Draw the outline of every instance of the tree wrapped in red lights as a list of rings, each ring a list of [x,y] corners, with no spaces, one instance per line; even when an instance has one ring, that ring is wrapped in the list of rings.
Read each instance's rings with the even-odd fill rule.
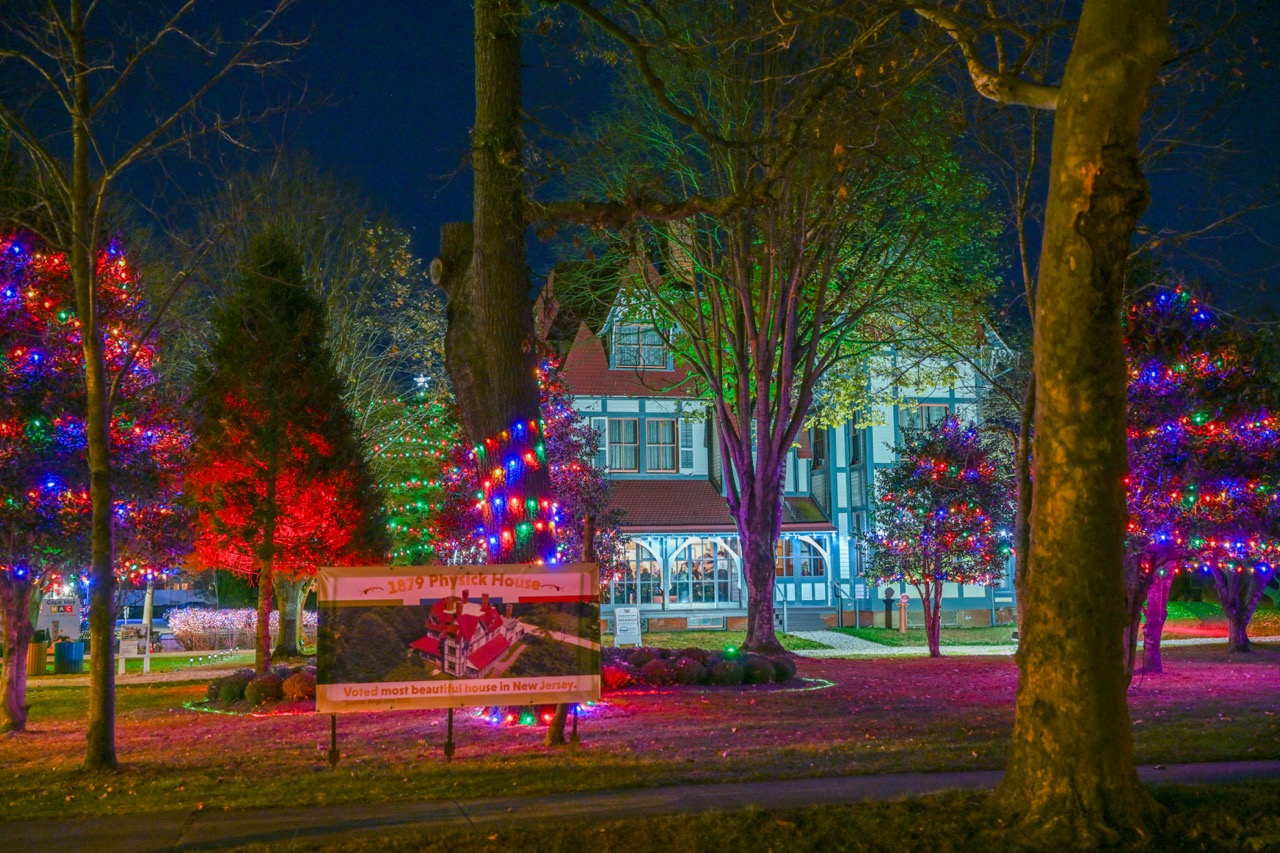
[[[1011,552],[1009,531],[1013,511],[1011,482],[994,442],[971,425],[964,428],[954,416],[930,428],[904,431],[902,443],[896,447],[897,462],[877,474],[873,530],[863,538],[870,551],[864,574],[877,583],[904,581],[916,588],[923,606],[930,656],[940,656],[940,620],[943,583],[990,584],[1001,578]]]
[[[283,235],[269,231],[255,239],[246,255],[236,290],[216,314],[216,341],[196,386],[202,412],[187,487],[199,511],[196,548],[202,566],[229,569],[255,578],[259,589],[256,669],[265,673],[271,658],[269,623],[274,589],[287,599],[281,605],[279,656],[296,654],[298,597],[319,566],[381,560],[386,549],[379,495],[366,472],[352,422],[342,402],[341,387],[324,346],[324,310],[304,285],[298,252]]]
[[[1247,626],[1280,557],[1280,482],[1277,453],[1276,381],[1255,338],[1221,325],[1211,310],[1183,289],[1159,289],[1130,307],[1127,320],[1129,387],[1128,439],[1130,470],[1127,485],[1129,513],[1126,576],[1130,620],[1130,659],[1132,664],[1138,621],[1145,605],[1144,671],[1160,672],[1160,643],[1170,585],[1176,572],[1187,570],[1212,576],[1229,623],[1229,649],[1248,651]]]
[[[11,234],[0,240],[0,487],[0,607],[3,611],[5,660],[0,730],[22,730],[26,720],[26,652],[41,597],[52,586],[85,582],[80,572],[89,560],[90,508],[80,321],[76,317],[65,256],[43,250],[29,235]],[[137,336],[146,308],[135,270],[115,242],[97,255],[97,277],[104,287],[98,305],[100,324],[106,332],[106,364],[115,384],[116,403],[109,429],[119,469],[115,474],[116,577],[125,583],[168,575],[191,546],[187,513],[179,505],[182,462],[191,437],[175,408],[162,399],[151,373],[157,356],[153,345]]]

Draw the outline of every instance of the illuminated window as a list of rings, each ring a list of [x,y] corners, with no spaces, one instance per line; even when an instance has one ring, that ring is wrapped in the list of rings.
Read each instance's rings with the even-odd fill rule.
[[[667,368],[667,350],[656,329],[651,326],[629,325],[617,325],[613,331],[613,366],[618,368],[663,369]]]
[[[820,552],[809,541],[791,537],[779,538],[776,551],[776,576],[788,578],[797,577],[825,577],[825,562]]]

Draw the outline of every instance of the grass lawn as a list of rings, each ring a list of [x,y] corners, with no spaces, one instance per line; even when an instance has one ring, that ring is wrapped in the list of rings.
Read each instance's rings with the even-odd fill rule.
[[[153,656],[151,662],[151,672],[173,672],[193,669],[192,678],[199,678],[199,669],[207,667],[254,666],[254,653],[249,651],[230,654],[216,654],[212,652],[194,652],[178,655]],[[143,671],[143,658],[126,658],[126,674],[137,674]],[[40,680],[56,681],[60,679],[78,677],[74,675],[52,675],[52,657],[49,658],[48,675],[42,676]],[[84,673],[88,672],[88,658],[85,659]]]
[[[410,832],[327,843],[314,839],[288,844],[257,845],[243,849],[259,851],[376,849],[382,851],[533,850],[545,853],[590,850],[605,853],[657,850],[724,851],[728,853],[761,850],[825,853],[834,850],[862,851],[911,850],[947,851],[1020,849],[1015,839],[1000,831],[999,818],[987,809],[987,795],[980,793],[951,793],[883,802],[772,811],[756,809],[724,813],[620,819],[566,820],[517,825],[488,823],[477,827],[439,827],[427,832]],[[1162,810],[1146,849],[1164,852],[1237,850],[1260,851],[1280,849],[1280,816],[1273,806],[1280,800],[1280,780],[1254,784],[1196,788],[1169,786],[1151,791]]]
[[[1228,622],[1219,604],[1208,602],[1169,602],[1168,615],[1163,634],[1163,638],[1228,637]],[[1259,606],[1250,622],[1247,633],[1251,637],[1280,636],[1280,608]]]
[[[642,634],[642,644],[648,647],[671,648],[684,648],[693,647],[711,650],[718,650],[730,647],[740,648],[745,641],[745,631],[693,631],[649,633]],[[819,642],[784,633],[778,631],[777,636],[784,648],[792,651],[826,649],[831,647]],[[603,634],[602,639],[602,646],[610,648],[613,644],[613,634]]]
[[[1016,626],[1005,626],[978,628],[960,628],[954,629],[942,628],[940,632],[940,645],[945,646],[974,645],[996,645],[1013,643],[1012,634]],[[927,646],[927,639],[924,628],[909,628],[904,634],[895,629],[875,628],[849,628],[834,628],[834,631],[889,646]]]
[[[945,657],[935,660],[798,660],[801,675],[819,681],[803,692],[772,687],[639,688],[613,693],[581,720],[579,750],[542,748],[540,727],[495,727],[466,714],[456,717],[457,754],[452,764],[442,762],[445,712],[356,713],[337,721],[342,760],[336,773],[325,766],[329,724],[328,716],[224,716],[186,711],[181,704],[205,696],[203,681],[120,686],[116,749],[122,766],[117,773],[82,772],[87,689],[32,684],[30,733],[0,739],[0,821],[42,817],[139,814],[164,810],[231,809],[478,797],[693,783],[913,771],[1002,768],[1012,724],[1017,668],[1009,658]],[[1169,648],[1165,674],[1135,680],[1130,695],[1137,761],[1144,763],[1280,758],[1280,646],[1263,645],[1252,655],[1229,656],[1218,647]],[[507,849],[531,849],[518,841]]]

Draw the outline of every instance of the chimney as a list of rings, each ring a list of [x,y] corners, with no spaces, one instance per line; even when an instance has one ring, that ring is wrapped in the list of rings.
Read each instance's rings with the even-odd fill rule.
[[[469,600],[469,590],[465,589],[462,592],[462,604],[466,604]]]
[[[506,618],[513,618],[513,604],[509,603],[506,606]]]
[[[485,592],[486,593],[482,593],[481,602],[481,608],[487,610],[490,606],[490,598],[489,593]]]

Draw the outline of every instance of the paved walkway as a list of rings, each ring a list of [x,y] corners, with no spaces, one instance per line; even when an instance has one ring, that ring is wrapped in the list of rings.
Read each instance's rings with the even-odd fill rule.
[[[792,632],[792,635],[827,645],[828,649],[805,650],[795,651],[796,656],[824,659],[839,658],[910,656],[925,656],[929,654],[928,646],[890,646],[831,630]],[[1018,648],[1016,644],[994,645],[964,645],[942,646],[943,655],[965,656],[970,655],[1011,656]],[[1161,646],[1226,645],[1226,637],[1210,637],[1206,638],[1163,639]],[[1252,637],[1253,642],[1280,642],[1279,637]]]
[[[213,849],[250,844],[280,844],[299,841],[350,842],[353,849],[362,849],[372,833],[425,832],[442,825],[503,825],[522,821],[561,820],[607,815],[611,819],[680,813],[730,811],[753,806],[768,810],[879,801],[951,790],[985,790],[995,787],[1003,774],[999,771],[877,775],[627,789],[536,796],[231,811],[197,811],[0,823],[6,850],[93,850],[102,853]],[[1139,773],[1146,784],[1213,784],[1280,779],[1280,761],[1257,761],[1139,767]]]

